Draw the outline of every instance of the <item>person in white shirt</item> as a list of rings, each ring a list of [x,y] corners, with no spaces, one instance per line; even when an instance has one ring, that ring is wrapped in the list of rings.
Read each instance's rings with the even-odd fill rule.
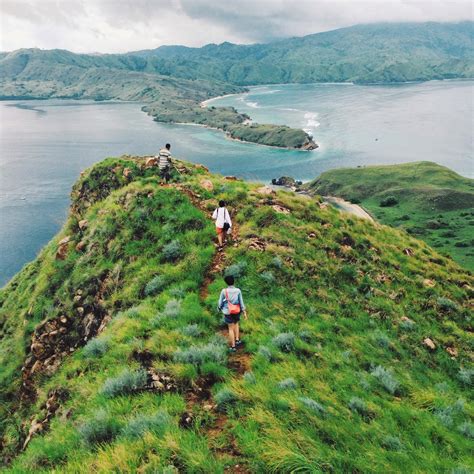
[[[171,146],[168,142],[159,152],[158,159],[158,164],[161,176],[165,183],[169,181],[170,177],[170,173],[172,164],[171,159],[171,154],[170,150]]]
[[[218,240],[218,246],[219,250],[222,250],[225,240],[225,233],[231,233],[232,223],[230,215],[226,207],[225,201],[221,200],[219,203],[219,207],[214,210],[212,217],[215,221],[216,225],[216,229]]]

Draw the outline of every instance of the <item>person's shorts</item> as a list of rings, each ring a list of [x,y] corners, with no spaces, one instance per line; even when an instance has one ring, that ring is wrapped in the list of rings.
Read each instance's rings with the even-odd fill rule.
[[[240,312],[239,314],[225,315],[224,316],[224,320],[226,324],[234,324],[239,322],[240,320]]]
[[[224,233],[224,229],[219,227],[216,227],[216,230],[217,234],[221,234]]]

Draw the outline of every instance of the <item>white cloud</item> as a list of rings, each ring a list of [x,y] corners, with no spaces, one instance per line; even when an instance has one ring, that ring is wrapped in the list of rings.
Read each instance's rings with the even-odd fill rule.
[[[61,48],[79,52],[120,52],[157,47],[164,44],[183,44],[191,46],[200,46],[207,43],[228,41],[240,43],[260,42],[287,36],[299,36],[356,24],[383,21],[455,21],[472,19],[472,5],[470,0],[235,0],[230,2],[225,0],[0,0],[1,29],[0,34],[0,50],[11,50],[23,47]]]

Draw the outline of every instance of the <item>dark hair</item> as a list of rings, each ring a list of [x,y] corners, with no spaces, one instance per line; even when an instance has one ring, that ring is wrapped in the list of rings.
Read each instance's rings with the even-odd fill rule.
[[[168,142],[165,146],[168,150],[172,147],[171,146]]]
[[[224,281],[228,284],[227,285],[231,286],[233,285],[235,280],[233,275],[228,275],[224,277]]]
[[[219,203],[219,207],[225,207],[226,205],[226,204],[224,200],[220,200]]]

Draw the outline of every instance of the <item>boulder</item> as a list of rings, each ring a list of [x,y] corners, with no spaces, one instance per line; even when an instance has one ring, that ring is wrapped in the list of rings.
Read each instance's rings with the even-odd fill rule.
[[[434,287],[436,284],[437,283],[433,280],[429,279],[424,279],[423,282],[423,286],[430,288]]]
[[[433,351],[436,349],[436,345],[432,339],[430,338],[425,338],[423,341],[423,345],[425,345],[429,350]]]
[[[159,165],[158,164],[158,161],[156,157],[150,157],[146,159],[145,164],[145,168],[148,168]]]
[[[446,347],[446,352],[451,356],[454,358],[458,356],[458,352],[456,348],[454,347]]]
[[[68,250],[68,245],[70,240],[70,236],[65,236],[58,244],[58,248],[56,254],[56,259],[59,260],[63,260],[66,258]]]
[[[205,179],[200,181],[200,186],[206,190],[209,191],[213,191],[214,187],[213,183],[210,180],[206,179]]]
[[[271,187],[267,186],[262,186],[256,190],[257,193],[265,195],[276,195],[276,193]]]
[[[223,179],[230,181],[237,181],[237,177],[233,176],[225,176],[225,178]]]
[[[78,223],[79,229],[82,230],[86,229],[88,225],[88,221],[85,219],[78,221]]]
[[[123,172],[123,177],[127,179],[131,177],[132,171],[130,168],[125,168]]]
[[[286,214],[290,214],[291,212],[289,209],[280,205],[274,204],[276,205],[272,205],[272,207],[277,213]]]
[[[78,252],[82,252],[86,246],[86,242],[82,241],[81,241],[76,245],[75,250]]]

